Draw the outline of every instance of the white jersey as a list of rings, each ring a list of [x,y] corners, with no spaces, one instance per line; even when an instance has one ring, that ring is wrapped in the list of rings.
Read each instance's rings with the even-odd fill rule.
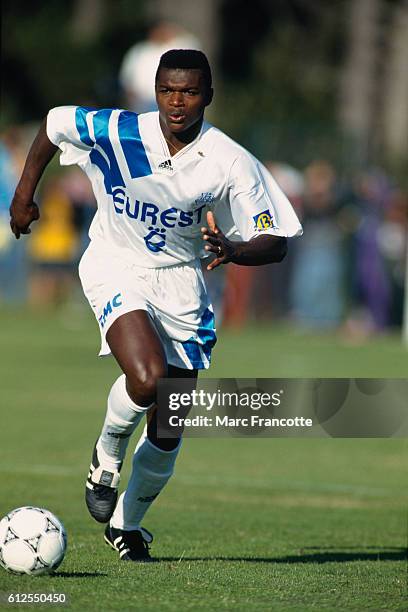
[[[302,228],[290,203],[270,174],[258,160],[219,130],[205,122],[197,138],[172,157],[161,129],[158,112],[137,115],[133,112],[116,109],[97,110],[74,106],[52,108],[47,117],[47,133],[50,140],[62,150],[60,164],[78,164],[90,178],[97,201],[98,208],[89,233],[92,242],[136,265],[149,268],[155,268],[189,262],[208,255],[204,249],[200,228],[206,224],[206,210],[213,210],[218,225],[226,235],[247,241],[262,234],[290,237],[302,234]]]

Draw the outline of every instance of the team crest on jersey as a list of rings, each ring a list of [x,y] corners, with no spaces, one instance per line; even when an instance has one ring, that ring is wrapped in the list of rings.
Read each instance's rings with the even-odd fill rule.
[[[259,231],[265,230],[274,227],[273,220],[269,210],[265,210],[252,217],[255,224],[255,229]]]
[[[209,204],[213,203],[215,199],[214,195],[210,192],[204,192],[206,193],[201,193],[201,194],[195,201],[196,204]]]

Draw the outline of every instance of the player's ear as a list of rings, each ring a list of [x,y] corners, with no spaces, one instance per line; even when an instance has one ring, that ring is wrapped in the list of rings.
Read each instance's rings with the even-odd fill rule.
[[[214,94],[213,88],[208,88],[210,89],[207,89],[205,100],[205,106],[207,106],[211,104],[213,97],[213,92]]]

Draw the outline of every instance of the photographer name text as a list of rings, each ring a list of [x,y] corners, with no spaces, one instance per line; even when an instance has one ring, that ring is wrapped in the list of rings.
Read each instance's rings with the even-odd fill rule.
[[[312,419],[299,416],[291,418],[272,418],[262,417],[256,414],[252,414],[247,417],[231,417],[227,415],[211,417],[207,416],[199,415],[192,417],[181,417],[177,415],[171,415],[169,419],[169,425],[172,427],[202,427],[206,428],[219,427],[235,428],[240,427],[260,427],[264,428],[269,427],[312,427],[313,423]]]

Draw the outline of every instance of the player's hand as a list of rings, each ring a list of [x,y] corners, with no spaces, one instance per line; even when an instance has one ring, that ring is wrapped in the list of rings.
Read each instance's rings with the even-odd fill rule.
[[[38,207],[32,200],[26,200],[24,199],[16,193],[13,198],[10,208],[10,227],[16,238],[19,239],[21,234],[27,234],[31,233],[31,229],[29,227],[32,222],[39,219],[40,215]]]
[[[208,211],[206,216],[208,227],[201,227],[202,237],[207,243],[204,248],[207,251],[214,253],[217,257],[206,267],[209,271],[214,269],[220,265],[232,261],[235,252],[233,243],[225,237],[221,230],[217,226],[213,212]]]

